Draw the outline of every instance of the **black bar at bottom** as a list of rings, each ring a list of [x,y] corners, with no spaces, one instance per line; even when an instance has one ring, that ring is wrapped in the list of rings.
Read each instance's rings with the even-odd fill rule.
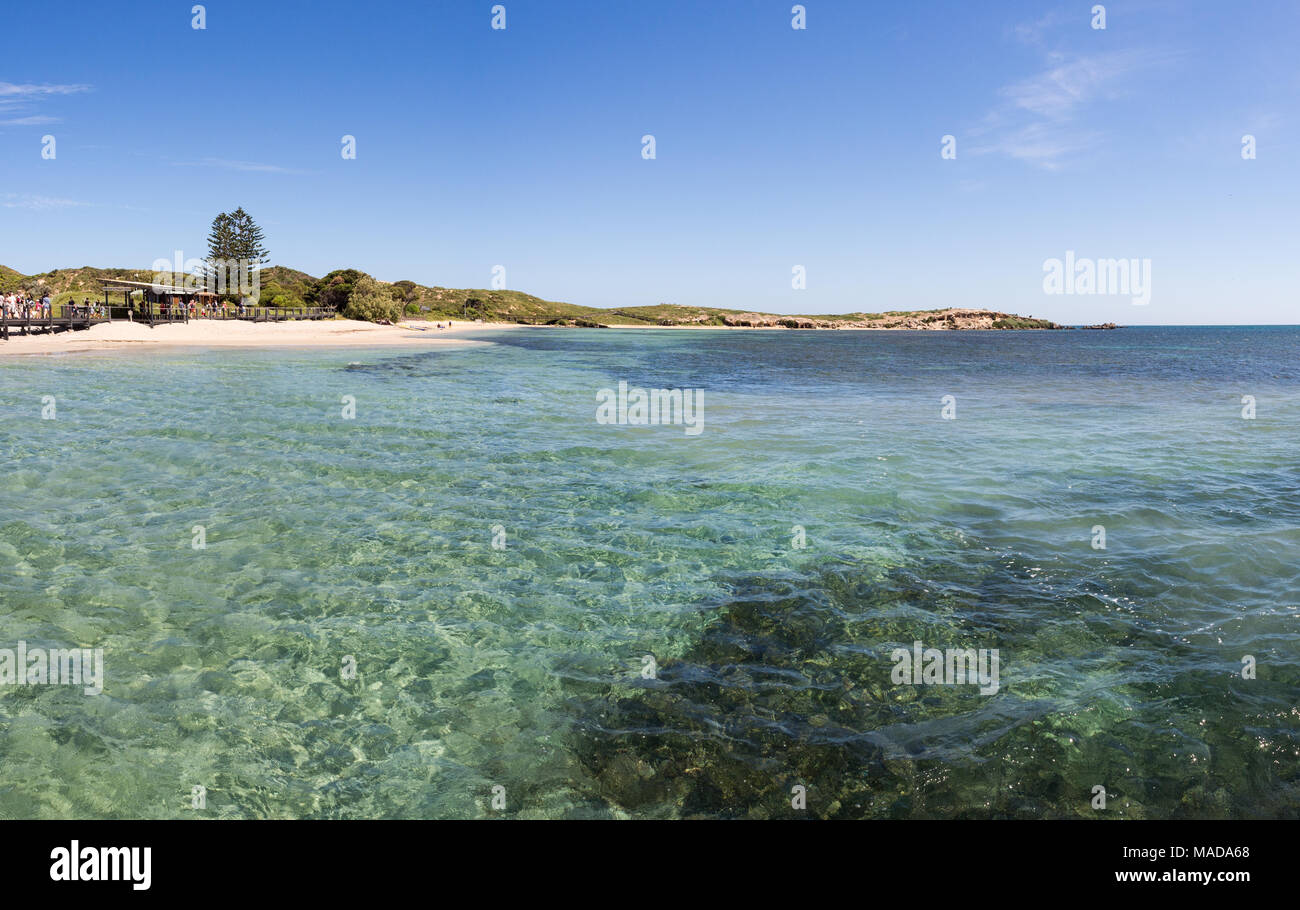
[[[1231,902],[1263,884],[1276,890],[1290,884],[1290,830],[1279,821],[1220,822],[920,821],[865,822],[561,821],[442,822],[432,821],[195,821],[7,822],[0,824],[0,849],[7,885],[66,891],[204,895],[210,898],[287,896],[336,900],[346,895],[415,890],[433,897],[455,882],[493,894],[512,885],[537,894],[561,892],[670,898],[689,883],[693,900],[706,893],[771,903],[771,888],[791,889],[808,897],[850,891],[871,904],[889,896],[949,902],[977,887],[985,897],[1132,894],[1137,900],[1180,899],[1194,893]],[[143,890],[144,852],[137,867],[119,868],[118,881],[85,881],[86,874],[126,863],[126,854],[100,848],[148,847],[148,888]],[[82,861],[74,882],[68,860],[74,846]]]

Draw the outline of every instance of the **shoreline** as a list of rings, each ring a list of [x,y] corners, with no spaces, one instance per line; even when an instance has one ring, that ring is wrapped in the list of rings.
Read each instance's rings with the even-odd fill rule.
[[[1103,330],[1102,326],[1061,326],[1055,329],[1039,328],[1004,329],[964,328],[920,328],[908,326],[883,326],[879,327],[855,325],[828,327],[792,327],[780,325],[759,325],[755,326],[702,324],[655,325],[643,324],[605,324],[593,328],[610,330],[626,329],[643,330],[704,330],[802,332],[915,332],[929,334],[998,334],[1016,331],[1043,333],[1056,333],[1064,331],[1090,331]],[[592,328],[584,326],[541,325],[531,324],[487,323],[478,325],[527,328]],[[1118,325],[1104,330],[1124,328]]]
[[[403,347],[477,344],[482,342],[457,336],[476,331],[514,329],[573,329],[577,326],[453,320],[438,330],[436,321],[411,319],[396,325],[382,325],[352,320],[339,320],[261,323],[196,319],[188,323],[160,325],[150,329],[146,324],[120,321],[87,329],[49,335],[13,336],[7,341],[0,341],[0,357],[16,356],[189,348],[228,349],[287,349],[377,347]],[[594,327],[606,331],[629,330],[807,332],[953,332],[981,334],[1011,331],[1006,329],[879,327],[794,328],[778,325],[611,325]],[[1052,331],[1045,329],[1024,329],[1037,332]]]

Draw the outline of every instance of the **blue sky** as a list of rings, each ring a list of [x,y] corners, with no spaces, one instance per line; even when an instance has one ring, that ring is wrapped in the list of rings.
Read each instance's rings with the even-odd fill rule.
[[[206,30],[193,30],[188,2],[6,4],[0,83],[0,263],[28,272],[82,265],[148,267],[158,257],[201,256],[211,216],[242,204],[264,227],[273,261],[319,275],[336,267],[451,287],[488,287],[494,265],[505,265],[508,288],[597,307],[675,302],[806,314],[973,305],[1077,323],[1300,323],[1300,107],[1300,5],[1293,2],[1106,2],[1106,29],[1091,28],[1093,2],[886,2],[806,0],[806,30],[791,29],[791,2],[760,0],[505,0],[506,29],[493,31],[488,2],[206,2]],[[1150,259],[1150,304],[1135,307],[1127,295],[1047,295],[1042,264],[1069,251],[1079,258]],[[340,157],[342,135],[356,136],[356,160]],[[956,159],[940,157],[942,136],[956,137]],[[1242,159],[1243,135],[1255,135],[1257,158]],[[642,135],[655,135],[656,159],[642,158]],[[791,288],[793,266],[805,267],[807,289]],[[44,135],[55,136],[56,158],[40,157]]]

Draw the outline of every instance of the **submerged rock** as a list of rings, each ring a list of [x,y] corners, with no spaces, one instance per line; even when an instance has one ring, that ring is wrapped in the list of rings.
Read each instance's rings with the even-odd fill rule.
[[[617,683],[573,685],[567,705],[575,717],[570,745],[586,777],[574,789],[637,817],[806,818],[954,818],[1095,817],[1091,788],[1102,783],[1110,794],[1107,817],[1172,817],[1199,813],[1230,815],[1235,809],[1221,795],[1235,769],[1226,765],[1207,778],[1204,762],[1188,764],[1177,739],[1133,739],[1132,706],[1168,700],[1162,684],[1113,676],[1108,652],[1121,647],[1128,620],[1098,609],[1092,592],[1044,599],[1018,562],[992,553],[984,558],[933,557],[905,567],[838,566],[831,570],[737,579],[693,645],[678,659],[661,659],[655,676],[632,687]],[[895,684],[891,678],[890,650],[916,638],[936,647],[1002,646],[1016,676],[1005,673],[1001,692],[985,697],[973,686]]]
[[[888,709],[868,694],[865,676],[879,676],[880,665],[863,659],[846,661],[833,670],[828,649],[845,634],[833,598],[812,598],[789,582],[761,580],[726,605],[685,659],[665,660],[637,694],[621,698],[574,700],[582,719],[574,733],[578,753],[604,799],[636,814],[726,817],[838,816],[860,814],[871,774],[880,772],[882,750],[856,732],[874,728]],[[794,787],[806,787],[808,810],[793,808]]]

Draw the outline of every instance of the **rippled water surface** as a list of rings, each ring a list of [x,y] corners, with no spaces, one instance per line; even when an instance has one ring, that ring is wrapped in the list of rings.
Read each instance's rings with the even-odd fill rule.
[[[1178,329],[1051,333],[854,333],[531,330],[491,331],[474,347],[403,351],[180,352],[0,358],[0,647],[103,647],[107,682],[99,697],[66,686],[0,686],[0,817],[185,817],[201,784],[209,817],[770,817],[792,815],[791,788],[806,786],[809,815],[841,817],[1300,816],[1300,329]],[[704,432],[597,424],[596,390],[618,384],[704,390]],[[970,686],[894,685],[890,652],[919,640],[929,647],[998,648],[1001,687],[986,697]],[[1095,785],[1109,793],[1104,814],[1089,807]],[[955,396],[956,420],[940,419],[942,396]],[[356,420],[342,419],[343,396],[355,396]],[[56,420],[42,420],[43,396],[54,396]],[[1256,419],[1242,419],[1244,395],[1255,396]],[[505,811],[492,808],[493,787],[504,787]]]

